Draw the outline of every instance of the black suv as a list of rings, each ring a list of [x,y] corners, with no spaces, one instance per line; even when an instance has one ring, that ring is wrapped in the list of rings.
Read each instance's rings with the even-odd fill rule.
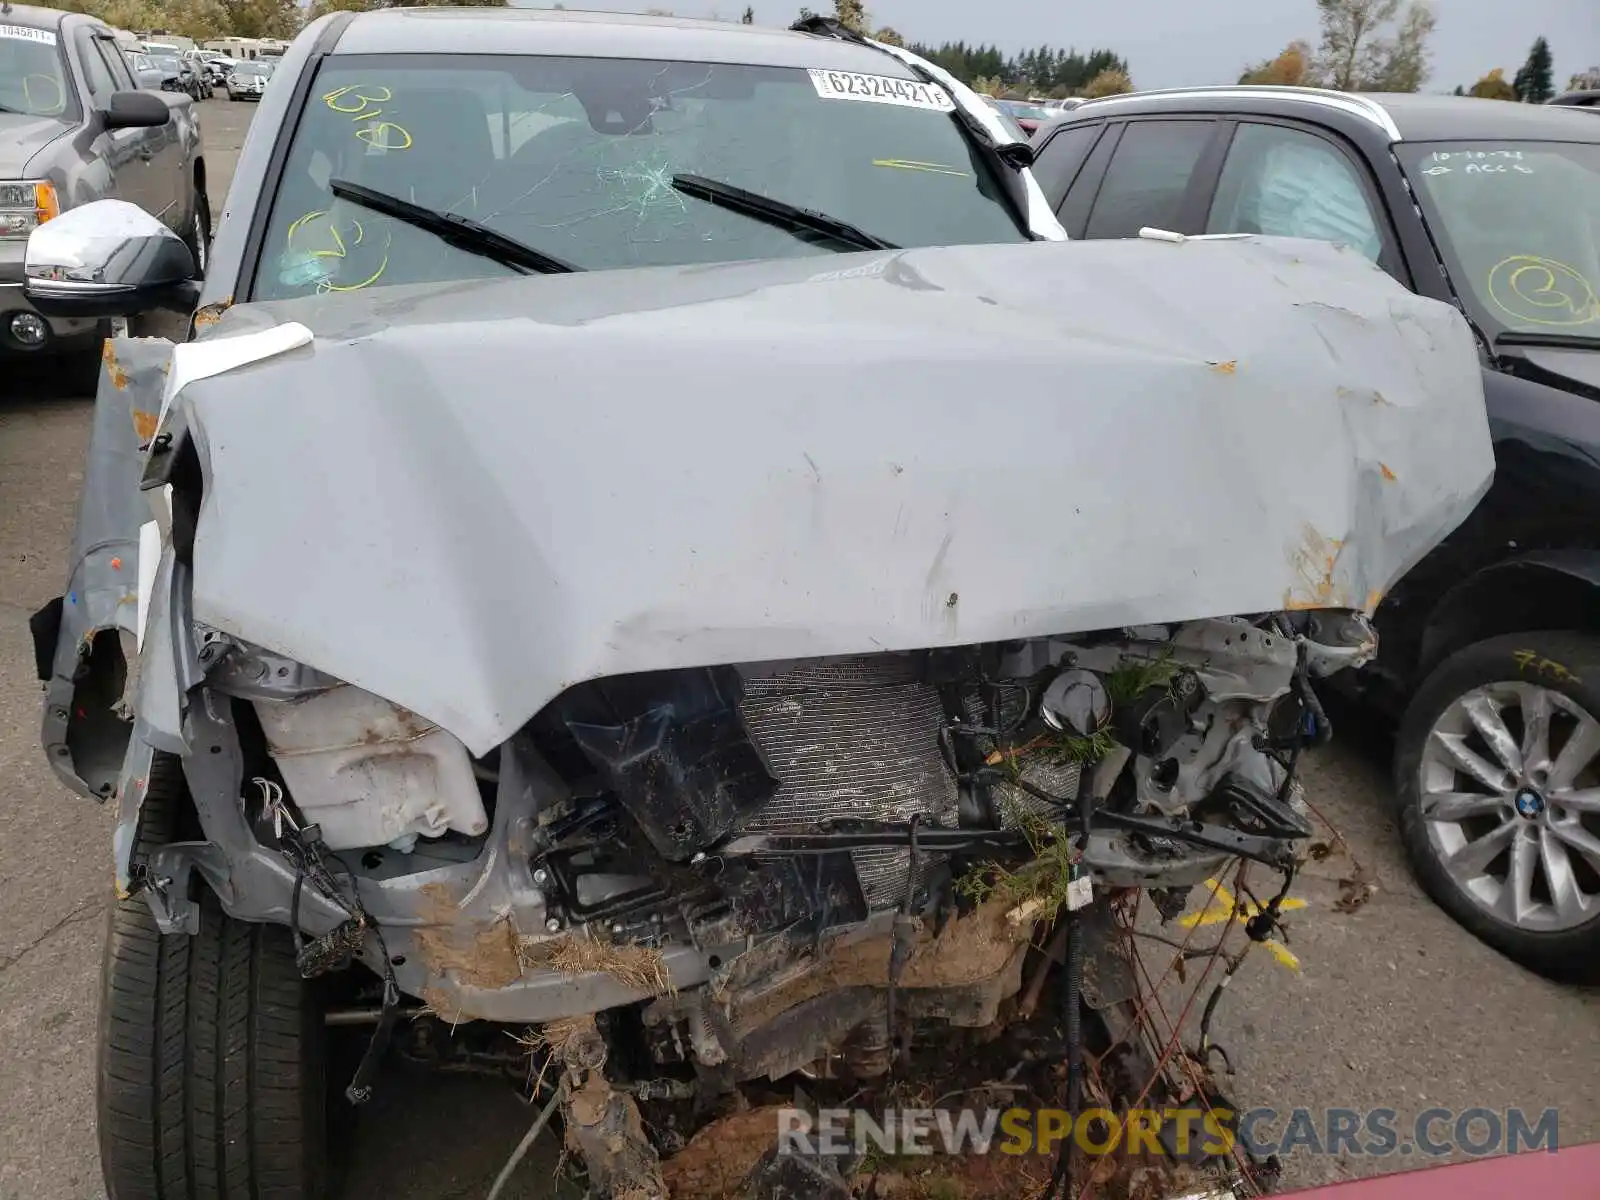
[[[1545,103],[1556,105],[1579,107],[1592,112],[1600,113],[1600,89],[1587,89],[1568,92],[1554,97]]]
[[[1299,88],[1223,87],[1134,94],[1087,102],[1037,131],[1035,173],[1070,237],[1133,238],[1146,226],[1188,235],[1256,233],[1332,240],[1362,254],[1413,291],[1457,305],[1477,332],[1498,467],[1492,489],[1463,526],[1417,565],[1377,607],[1381,655],[1359,680],[1364,695],[1401,716],[1395,759],[1400,828],[1413,869],[1432,897],[1466,927],[1510,956],[1548,974],[1576,978],[1600,973],[1600,299],[1600,121],[1581,109],[1452,97],[1350,94]]]

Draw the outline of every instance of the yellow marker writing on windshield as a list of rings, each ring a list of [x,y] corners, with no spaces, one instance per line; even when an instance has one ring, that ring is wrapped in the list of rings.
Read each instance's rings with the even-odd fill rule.
[[[332,111],[351,116],[353,122],[370,122],[356,132],[356,137],[370,146],[387,151],[402,151],[411,148],[414,140],[406,129],[391,121],[376,121],[386,111],[380,106],[392,100],[393,94],[389,88],[379,85],[351,84],[325,93],[322,98],[326,106]]]
[[[899,159],[873,159],[872,166],[892,168],[964,177],[968,176],[969,172],[945,164]]]
[[[386,252],[376,271],[366,279],[356,283],[345,285],[341,285],[325,282],[319,285],[319,291],[336,292],[349,292],[359,290],[369,286],[381,278],[387,267],[389,259]]]
[[[368,111],[373,106],[389,102],[392,98],[392,92],[387,87],[352,84],[326,93],[323,97],[326,106],[334,111],[358,116],[373,115],[380,110]],[[353,106],[346,102],[351,97],[358,103]]]
[[[1557,260],[1531,255],[1515,255],[1502,260],[1491,269],[1487,282],[1488,295],[1497,306],[1520,321],[1547,326],[1574,326],[1600,321],[1600,303],[1592,283],[1576,268]]]
[[[391,122],[379,122],[356,131],[356,138],[378,148],[388,150],[408,150],[413,143],[410,133],[402,127]],[[396,137],[403,140],[395,141]]]
[[[33,74],[22,77],[22,85],[24,98],[29,107],[44,115],[52,115],[60,113],[64,108],[64,93],[61,83],[52,76],[39,74]],[[54,97],[51,103],[42,103],[34,97],[33,90],[36,81],[42,81],[47,84]]]
[[[348,243],[336,224],[331,220],[326,223],[326,233],[330,244],[306,251],[314,258],[347,259],[350,247],[362,245],[365,239],[365,229],[359,220],[351,218],[347,227],[351,235]],[[346,292],[358,290],[369,286],[384,275],[389,259],[387,243],[382,258],[376,270],[368,277],[358,282],[349,284],[335,284],[325,279],[317,285],[318,292]],[[309,229],[312,222],[329,216],[323,209],[305,213],[290,224],[286,234],[286,242],[292,249],[297,235]]]

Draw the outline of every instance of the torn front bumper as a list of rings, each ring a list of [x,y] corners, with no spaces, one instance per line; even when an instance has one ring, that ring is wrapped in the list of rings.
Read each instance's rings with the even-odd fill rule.
[[[121,338],[107,341],[84,471],[84,490],[79,502],[66,591],[35,614],[31,624],[39,676],[45,684],[45,703],[41,735],[45,753],[58,777],[72,790],[102,801],[115,794],[130,742],[127,670],[135,661],[139,625],[139,528],[148,515],[136,501],[144,464],[143,449],[155,432],[172,346],[164,340]]]

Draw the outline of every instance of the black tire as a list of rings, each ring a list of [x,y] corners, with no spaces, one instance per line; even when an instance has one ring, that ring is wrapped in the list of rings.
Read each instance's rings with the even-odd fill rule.
[[[1406,710],[1397,740],[1394,766],[1400,836],[1413,874],[1430,898],[1477,938],[1539,974],[1562,981],[1600,981],[1600,915],[1566,930],[1546,931],[1525,929],[1494,916],[1474,902],[1450,876],[1429,839],[1427,823],[1422,814],[1419,774],[1427,738],[1435,723],[1456,700],[1475,688],[1503,681],[1535,683],[1566,696],[1590,714],[1600,718],[1600,638],[1585,633],[1536,631],[1488,639],[1458,650],[1437,667],[1419,689]],[[1600,759],[1589,770],[1600,770]]]
[[[197,191],[192,200],[192,208],[187,229],[183,239],[190,252],[200,276],[203,280],[208,269],[212,239],[211,216],[208,198],[204,192]]]
[[[199,934],[162,936],[142,895],[111,905],[103,969],[97,1100],[99,1142],[105,1184],[111,1200],[314,1200],[327,1194],[325,1035],[318,993],[297,974],[290,934],[282,928],[230,919],[209,891],[202,893]],[[157,764],[141,820],[140,845],[156,845],[168,838],[182,797],[182,779],[174,760],[162,757]]]

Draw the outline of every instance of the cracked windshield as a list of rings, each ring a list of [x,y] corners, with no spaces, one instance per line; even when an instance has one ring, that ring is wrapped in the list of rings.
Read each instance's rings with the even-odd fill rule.
[[[646,60],[414,56],[344,59],[320,73],[299,126],[273,209],[254,292],[261,300],[407,283],[504,275],[527,265],[510,241],[552,262],[532,269],[604,269],[829,254],[873,247],[1024,241],[1017,214],[936,84],[849,72]],[[451,214],[500,236],[481,254],[482,228],[463,238],[460,221],[431,223],[418,210]],[[387,198],[410,210],[403,221]]]
[[[1406,170],[1419,182],[1423,206],[1455,280],[1464,286],[1475,317],[1493,329],[1523,333],[1600,334],[1600,146],[1584,143],[1499,141],[1475,143],[1459,142],[1408,145],[1400,151]]]

